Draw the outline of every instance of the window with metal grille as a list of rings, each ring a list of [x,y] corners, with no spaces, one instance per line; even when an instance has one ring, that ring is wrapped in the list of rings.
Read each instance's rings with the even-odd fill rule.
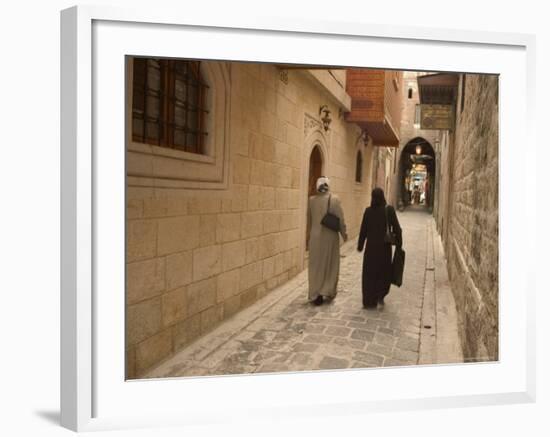
[[[199,154],[205,154],[205,139],[208,134],[206,130],[206,117],[208,113],[206,106],[208,86],[204,81],[201,71],[201,62],[193,61],[147,58],[134,58],[133,69],[133,80],[132,135],[133,141],[171,148]]]
[[[360,151],[357,152],[356,161],[356,169],[355,180],[356,182],[360,182],[363,180],[362,179],[363,157]]]

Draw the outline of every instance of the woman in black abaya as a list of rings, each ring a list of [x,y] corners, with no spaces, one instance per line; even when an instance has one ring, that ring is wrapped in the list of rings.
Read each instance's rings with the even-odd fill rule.
[[[363,263],[362,282],[362,291],[363,307],[368,308],[376,308],[377,304],[384,305],[384,298],[388,293],[391,285],[392,263],[392,249],[391,244],[385,241],[386,227],[386,216],[391,230],[395,235],[397,248],[402,246],[402,234],[395,210],[391,205],[387,205],[382,188],[375,188],[372,192],[370,207],[366,208],[362,220],[357,250],[362,251],[366,241]]]

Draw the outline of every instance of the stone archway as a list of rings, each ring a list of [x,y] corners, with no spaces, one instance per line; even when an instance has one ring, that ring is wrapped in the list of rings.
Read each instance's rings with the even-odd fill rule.
[[[318,177],[322,175],[329,176],[327,166],[329,160],[328,139],[323,131],[321,124],[311,116],[304,114],[304,122],[306,127],[304,134],[302,154],[301,159],[300,196],[300,216],[299,234],[298,238],[300,242],[299,255],[299,268],[303,269],[307,261],[306,241],[307,235],[307,212],[309,195],[315,193],[315,183]]]
[[[436,160],[434,148],[427,140],[421,137],[415,137],[407,142],[401,153],[399,164],[399,176],[398,205],[401,207],[406,207],[412,204],[421,204],[425,206],[429,209],[433,209],[435,186],[435,172]],[[421,192],[423,198],[423,202],[419,197]]]
[[[307,197],[312,196],[317,193],[316,186],[316,182],[319,177],[323,176],[323,171],[324,165],[323,154],[321,148],[319,144],[315,144],[313,147],[309,156],[308,173]],[[304,243],[306,248],[305,251],[307,255],[307,247],[308,231],[307,226],[304,233]],[[306,206],[305,217],[307,223],[307,203]]]

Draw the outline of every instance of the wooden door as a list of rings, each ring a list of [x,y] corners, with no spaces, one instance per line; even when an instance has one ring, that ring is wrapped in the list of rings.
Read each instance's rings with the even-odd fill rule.
[[[317,179],[323,175],[323,165],[322,156],[319,147],[315,146],[312,151],[310,156],[309,165],[308,192],[308,197],[317,194],[316,183]],[[309,238],[309,228],[306,228],[306,258],[307,256],[307,242]],[[307,213],[307,206],[306,208],[306,215]]]
[[[318,146],[315,146],[312,151],[310,156],[309,165],[309,173],[308,196],[315,195],[317,193],[316,186],[316,182],[318,178],[322,176],[322,156]]]

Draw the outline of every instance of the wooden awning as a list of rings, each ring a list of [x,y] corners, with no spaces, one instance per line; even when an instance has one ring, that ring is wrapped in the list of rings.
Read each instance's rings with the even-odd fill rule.
[[[346,92],[351,96],[351,111],[345,115],[346,121],[355,123],[365,130],[372,139],[374,145],[378,146],[395,147],[399,147],[399,135],[398,126],[393,126],[390,120],[386,103],[386,94],[390,91],[386,89],[385,70],[367,69],[361,69],[357,68],[347,70]]]
[[[399,147],[399,142],[400,140],[396,129],[391,124],[388,118],[386,118],[381,122],[366,122],[360,123],[360,125],[372,139],[374,146],[389,147]]]
[[[417,77],[417,81],[418,85],[420,102],[422,104],[430,104],[451,105],[455,103],[457,99],[457,95],[459,76],[458,74],[450,73],[437,73],[435,74],[429,74]]]

